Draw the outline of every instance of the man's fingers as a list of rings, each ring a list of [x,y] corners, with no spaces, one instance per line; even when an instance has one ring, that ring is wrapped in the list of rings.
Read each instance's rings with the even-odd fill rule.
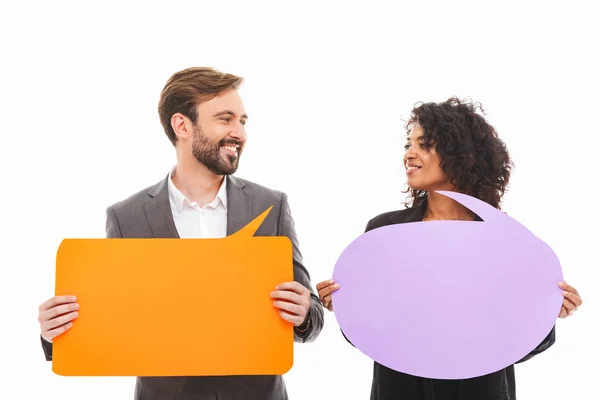
[[[303,314],[304,310],[301,306],[288,302],[280,301],[275,301],[274,300],[273,305],[277,308],[288,311],[291,313],[295,315],[299,315],[301,316]]]
[[[38,318],[39,322],[43,323],[44,322],[49,321],[62,315],[79,309],[79,303],[68,303],[70,304],[65,304],[54,307],[41,313]]]
[[[60,326],[54,329],[42,333],[42,337],[49,342],[52,342],[52,339],[60,335],[69,329],[73,326],[73,325],[72,321],[68,323]]]
[[[42,325],[42,331],[48,331],[57,327],[65,324],[72,321],[79,316],[79,312],[75,311],[68,314],[62,315],[58,318],[54,318],[44,322]]]
[[[300,317],[290,314],[284,311],[280,310],[279,313],[282,318],[294,324],[295,325],[299,325],[302,321]]]
[[[302,304],[303,302],[303,297],[294,292],[288,291],[275,290],[277,291],[272,292],[271,295],[272,298],[282,299],[287,300],[295,304]]]
[[[75,296],[55,296],[45,301],[41,306],[40,304],[39,311],[41,312],[46,311],[61,304],[72,303],[76,301],[77,300]]]
[[[292,282],[285,282],[278,285],[277,284],[276,290],[281,291],[292,291],[296,293],[302,295],[304,294],[309,290],[299,283],[295,281],[290,281]]]

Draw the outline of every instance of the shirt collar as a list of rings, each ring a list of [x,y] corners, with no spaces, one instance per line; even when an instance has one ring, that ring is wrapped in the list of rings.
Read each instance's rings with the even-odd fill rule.
[[[191,205],[191,203],[186,197],[174,184],[172,180],[172,176],[176,168],[174,168],[169,172],[168,179],[168,186],[169,200],[171,204],[172,210],[178,213],[181,213],[185,204]],[[220,202],[226,210],[227,208],[227,192],[226,188],[227,176],[225,176],[214,200],[210,203],[206,204],[207,208],[208,207],[216,208]]]

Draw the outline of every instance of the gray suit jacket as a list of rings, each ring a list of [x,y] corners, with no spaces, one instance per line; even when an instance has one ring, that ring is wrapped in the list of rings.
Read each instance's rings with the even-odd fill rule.
[[[273,190],[240,178],[229,176],[226,184],[228,201],[227,236],[235,233],[271,206],[274,206],[254,236],[286,236],[292,241],[293,251],[294,279],[306,287],[311,291],[311,303],[308,316],[303,325],[294,329],[294,342],[310,342],[316,339],[322,329],[324,321],[323,310],[317,296],[312,288],[309,274],[303,264],[293,221],[285,193]],[[282,376],[220,376],[216,377],[138,377],[136,381],[134,400],[287,400],[288,396]],[[168,195],[167,176],[158,183],[108,207],[106,229],[108,238],[179,238],[171,210]],[[52,344],[42,339],[42,346],[48,361],[52,360]]]

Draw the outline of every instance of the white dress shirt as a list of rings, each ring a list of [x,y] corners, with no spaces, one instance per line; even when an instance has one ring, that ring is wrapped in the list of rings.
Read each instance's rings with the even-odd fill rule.
[[[227,200],[226,183],[227,177],[224,178],[221,186],[214,200],[201,208],[196,202],[190,202],[173,183],[172,178],[173,169],[169,174],[168,185],[169,200],[174,220],[178,233],[181,238],[222,238],[226,236],[227,222]]]

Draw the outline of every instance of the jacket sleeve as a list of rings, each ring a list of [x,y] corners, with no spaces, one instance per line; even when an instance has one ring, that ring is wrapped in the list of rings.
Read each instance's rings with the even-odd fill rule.
[[[554,325],[549,333],[546,337],[537,347],[524,357],[520,360],[516,362],[516,364],[521,363],[528,360],[550,348],[555,342],[555,330],[556,326]]]
[[[319,335],[322,330],[324,323],[324,312],[320,301],[312,287],[309,272],[303,264],[302,256],[300,251],[298,238],[295,229],[295,225],[287,198],[287,194],[283,193],[281,201],[281,210],[279,218],[279,225],[278,234],[287,237],[291,240],[293,251],[294,280],[306,287],[310,292],[310,307],[305,320],[300,326],[294,327],[294,341],[301,343],[313,342]]]
[[[45,340],[40,333],[40,338],[42,347],[46,361],[52,361],[52,349],[53,351],[52,343]]]
[[[121,238],[122,236],[114,213],[110,207],[108,207],[106,213],[106,238]],[[41,344],[45,357],[45,361],[52,361],[53,349],[52,343],[47,341],[40,335]]]

